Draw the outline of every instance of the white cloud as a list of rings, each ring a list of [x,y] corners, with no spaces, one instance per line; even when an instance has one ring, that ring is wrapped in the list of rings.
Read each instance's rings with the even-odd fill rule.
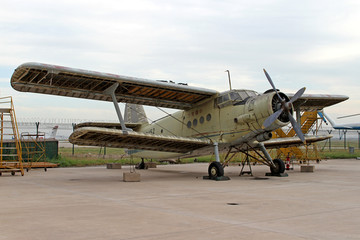
[[[301,55],[298,59],[306,63],[321,64],[335,63],[342,62],[348,62],[354,60],[360,59],[360,42],[349,42],[347,43],[336,44],[332,44],[321,46],[317,46],[313,49]]]

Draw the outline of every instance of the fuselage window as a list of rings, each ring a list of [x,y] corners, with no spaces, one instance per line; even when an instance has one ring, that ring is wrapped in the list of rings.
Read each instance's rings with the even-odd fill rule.
[[[191,121],[188,121],[187,123],[187,127],[190,128],[191,128]]]
[[[161,129],[161,133],[163,133],[163,129]]]
[[[199,120],[202,125],[204,122],[204,117],[202,115]]]
[[[206,120],[209,121],[211,120],[211,114],[209,114],[206,116]]]
[[[193,122],[193,126],[196,127],[197,125],[197,121],[198,123],[197,119],[194,119]]]

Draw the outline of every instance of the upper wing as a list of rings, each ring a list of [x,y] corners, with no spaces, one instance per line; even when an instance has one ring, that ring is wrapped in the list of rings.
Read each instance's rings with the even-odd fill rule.
[[[295,108],[295,109],[299,107],[301,111],[315,111],[320,110],[326,107],[334,105],[343,101],[347,100],[349,97],[344,95],[324,94],[303,94],[301,97],[296,100],[293,104]],[[293,93],[290,93],[286,95],[291,99],[294,95]]]
[[[182,153],[186,153],[200,148],[209,146],[211,145],[210,141],[191,138],[187,138],[170,136],[163,136],[129,131],[125,134],[122,130],[94,127],[83,127],[75,130],[69,138],[69,141],[74,144],[94,146],[102,146],[123,148],[136,149]]]
[[[303,145],[303,142],[297,137],[288,137],[286,138],[274,138],[263,142],[263,143],[265,147],[270,149],[273,148],[284,148],[294,146],[298,146]],[[305,136],[306,143],[308,144],[316,142],[321,141],[328,139],[332,137],[332,135],[323,135],[321,136]]]
[[[116,89],[115,94],[118,102],[123,102],[171,108],[184,109],[188,109],[200,102],[217,94],[217,91],[188,86],[184,84],[176,84],[171,82],[150,80],[124,76],[70,68],[52,65],[37,63],[25,63],[16,68],[11,79],[11,84],[14,89],[20,91],[64,96],[90,99],[108,101],[113,101],[109,95],[103,92],[117,82],[120,86]]]

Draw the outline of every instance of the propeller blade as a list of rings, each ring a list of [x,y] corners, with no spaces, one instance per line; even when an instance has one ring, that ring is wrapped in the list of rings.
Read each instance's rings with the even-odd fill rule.
[[[298,98],[302,96],[306,89],[304,86],[303,88],[299,89],[291,99],[290,102],[291,103],[295,102]]]
[[[290,113],[288,111],[288,116],[293,127],[293,128],[295,131],[297,135],[304,144],[306,144],[306,141],[304,135],[301,130],[300,126],[299,125]]]
[[[279,94],[270,76],[264,68],[263,70],[270,84],[274,90],[281,101],[285,101],[284,100]]]
[[[266,128],[270,126],[280,115],[283,111],[282,107],[281,109],[280,109],[271,115],[265,120],[263,124],[264,128]]]

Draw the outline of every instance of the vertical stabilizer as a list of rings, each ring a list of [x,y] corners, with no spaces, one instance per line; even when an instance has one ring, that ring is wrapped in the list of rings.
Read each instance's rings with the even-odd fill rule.
[[[324,115],[324,116],[332,126],[333,128],[337,128],[338,127],[336,123],[324,112],[321,113]]]
[[[56,137],[57,132],[58,128],[58,126],[54,126],[51,133],[50,137],[51,139],[55,139]]]
[[[148,122],[143,106],[141,105],[126,103],[125,107],[125,111],[124,118],[125,123],[139,123],[144,124],[148,123]]]

